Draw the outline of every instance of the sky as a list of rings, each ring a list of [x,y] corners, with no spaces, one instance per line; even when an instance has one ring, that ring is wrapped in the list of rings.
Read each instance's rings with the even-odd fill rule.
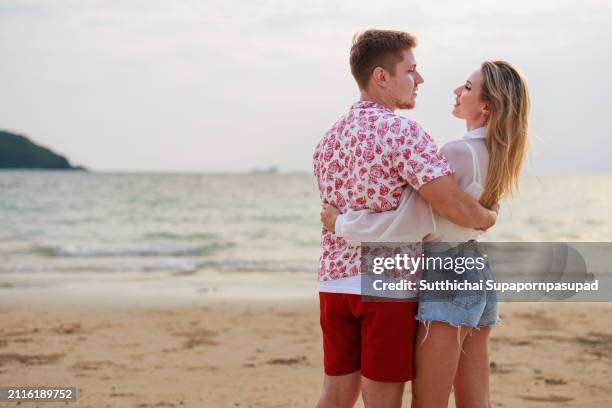
[[[394,29],[410,32],[419,38],[415,54],[425,82],[420,88],[416,109],[399,113],[416,120],[441,144],[464,135],[465,124],[450,115],[454,101],[453,91],[486,59],[507,59],[527,76],[533,105],[531,119],[531,148],[525,172],[536,174],[575,174],[612,173],[612,135],[608,119],[612,105],[612,0],[518,0],[502,2],[479,0],[402,1],[324,0],[294,1],[178,0],[114,1],[60,0],[56,1],[0,0],[0,128],[22,134],[68,157],[72,163],[101,171],[240,172],[275,165],[283,171],[311,171],[312,150],[328,128],[360,97],[347,62],[353,34],[369,28]]]

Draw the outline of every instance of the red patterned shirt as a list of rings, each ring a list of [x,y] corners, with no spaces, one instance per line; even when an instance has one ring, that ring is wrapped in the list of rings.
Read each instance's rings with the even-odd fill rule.
[[[378,212],[397,208],[404,187],[418,189],[423,185],[441,176],[452,175],[453,171],[447,161],[439,152],[436,143],[416,122],[395,114],[384,106],[370,101],[361,101],[354,104],[347,113],[340,118],[317,145],[313,156],[314,168],[322,202],[333,205],[343,212],[349,209],[357,210],[368,209]],[[323,228],[321,242],[322,253],[320,258],[319,281],[325,281],[357,276],[360,272],[360,247],[351,244]]]

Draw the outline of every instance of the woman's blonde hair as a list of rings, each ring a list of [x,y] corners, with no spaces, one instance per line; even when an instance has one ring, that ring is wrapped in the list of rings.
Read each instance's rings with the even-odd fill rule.
[[[481,94],[481,100],[489,104],[490,114],[486,126],[486,135],[485,142],[490,155],[487,178],[484,189],[480,199],[482,205],[489,208],[518,188],[520,171],[526,155],[528,130],[528,118],[531,104],[526,80],[520,72],[507,62],[503,61],[487,61],[482,64],[483,83]]]

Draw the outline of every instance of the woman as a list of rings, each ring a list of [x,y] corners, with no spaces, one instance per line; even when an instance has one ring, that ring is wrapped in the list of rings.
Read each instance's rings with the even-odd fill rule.
[[[465,120],[467,131],[463,138],[448,143],[440,150],[456,171],[454,176],[459,185],[486,207],[491,208],[518,187],[519,174],[526,153],[528,121],[530,102],[526,81],[512,65],[503,61],[487,61],[469,77],[465,84],[455,89],[456,103],[452,112],[455,117]],[[488,341],[491,327],[499,322],[495,292],[467,293],[454,292],[452,297],[431,301],[431,293],[422,290],[419,295],[419,310],[416,318],[421,322],[417,334],[413,388],[413,407],[446,407],[453,387],[457,407],[490,407]],[[445,247],[444,256],[480,257],[473,241],[481,232],[457,226],[435,214],[431,210],[417,194],[404,194],[397,209],[389,212],[350,211],[342,215],[333,207],[325,207],[321,215],[324,225],[341,237],[354,242],[377,241],[414,241],[414,229],[427,242],[471,242],[457,246]],[[461,275],[465,281],[474,281],[491,278],[487,267],[482,271],[469,270]],[[424,271],[423,278],[429,281],[450,278],[441,271]]]

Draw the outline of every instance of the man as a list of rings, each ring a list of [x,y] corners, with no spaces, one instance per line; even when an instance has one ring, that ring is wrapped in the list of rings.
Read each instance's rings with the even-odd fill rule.
[[[397,208],[403,189],[414,189],[441,215],[459,225],[471,228],[487,229],[495,223],[497,213],[482,207],[452,180],[453,171],[444,157],[439,154],[437,145],[416,122],[394,114],[395,109],[413,109],[418,87],[424,81],[417,70],[413,50],[417,40],[408,33],[382,30],[369,30],[355,37],[350,56],[351,71],[360,89],[361,97],[330,129],[316,147],[313,157],[315,174],[323,203],[335,206],[343,212],[349,209],[360,210],[387,211]],[[319,271],[320,316],[323,335],[325,376],[323,392],[317,406],[321,408],[334,407],[353,407],[361,391],[366,407],[400,407],[405,382],[413,379],[413,341],[416,328],[415,316],[416,302],[382,302],[362,301],[360,294],[360,247],[352,245],[323,228],[321,242],[322,252]]]

